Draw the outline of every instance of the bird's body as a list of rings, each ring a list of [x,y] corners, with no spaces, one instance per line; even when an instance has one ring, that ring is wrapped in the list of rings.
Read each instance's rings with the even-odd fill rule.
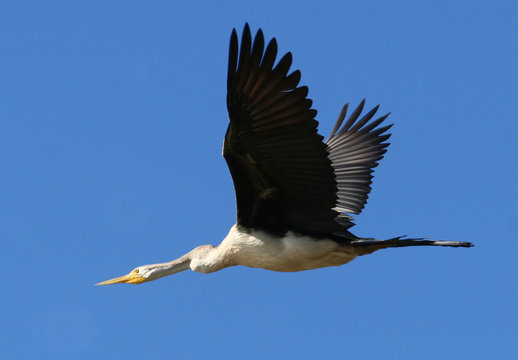
[[[248,25],[245,26],[240,47],[234,30],[231,37],[227,89],[227,105],[230,121],[224,141],[223,154],[233,178],[237,203],[237,222],[219,246],[202,245],[176,260],[166,263],[139,266],[129,274],[98,284],[129,283],[141,283],[189,269],[203,273],[210,273],[232,266],[239,265],[283,272],[290,272],[342,265],[361,255],[366,255],[383,248],[425,245],[459,247],[473,246],[466,242],[424,240],[420,238],[379,240],[354,236],[349,230],[353,225],[350,213],[357,214],[363,209],[369,193],[373,169],[386,151],[389,125],[380,126],[389,114],[373,119],[378,107],[361,116],[364,101],[346,118],[348,106],[344,107],[329,138],[325,142],[317,132],[316,110],[311,109],[312,101],[307,98],[307,86],[297,87],[300,77],[298,70],[288,74],[291,63],[291,54],[287,53],[274,67],[277,53],[276,39],[271,39],[265,50],[262,30],[258,31],[253,42]]]
[[[239,265],[283,272],[293,272],[314,269],[324,267],[342,265],[357,257],[353,247],[339,243],[330,239],[320,239],[316,241],[311,237],[290,231],[280,237],[267,231],[250,229],[241,229],[235,224],[219,246],[214,249],[215,259],[225,259],[229,262],[223,267]],[[200,266],[196,264],[191,264],[191,269],[200,272],[213,272],[214,267],[218,270],[218,266]]]

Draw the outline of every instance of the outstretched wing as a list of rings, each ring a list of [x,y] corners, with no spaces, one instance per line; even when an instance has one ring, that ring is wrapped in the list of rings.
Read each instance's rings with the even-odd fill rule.
[[[326,142],[328,146],[329,155],[336,177],[338,188],[338,199],[335,210],[341,213],[348,213],[359,214],[367,201],[368,195],[371,190],[372,176],[373,169],[383,157],[389,144],[385,142],[391,135],[385,133],[392,125],[377,127],[388,117],[388,113],[369,123],[378,109],[379,105],[374,108],[358,120],[365,103],[364,99],[358,107],[354,110],[345,124],[343,124],[347,112],[348,104],[344,106],[332,131]],[[337,219],[347,229],[353,225],[351,217],[344,214]]]
[[[235,28],[232,33],[230,43],[227,91],[227,104],[230,122],[225,138],[223,153],[233,178],[237,202],[237,223],[244,226],[265,228],[271,231],[282,232],[291,229],[323,236],[334,233],[341,228],[335,220],[338,214],[333,208],[337,205],[337,185],[327,148],[317,130],[318,122],[314,119],[317,112],[311,108],[312,102],[307,96],[308,90],[305,86],[297,87],[301,73],[297,70],[288,75],[292,60],[291,52],[286,54],[274,67],[278,47],[274,37],[264,50],[264,35],[260,29],[253,40],[247,23],[243,32],[240,49]]]

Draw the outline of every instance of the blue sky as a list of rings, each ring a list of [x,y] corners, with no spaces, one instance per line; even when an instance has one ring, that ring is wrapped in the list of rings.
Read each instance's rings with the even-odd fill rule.
[[[2,273],[0,357],[4,359],[66,359],[218,358],[233,359],[298,358],[410,359],[511,358],[516,357],[518,221],[517,170],[518,27],[515,16],[518,6],[510,1],[404,1],[256,2],[133,1],[5,2],[0,12],[0,222]],[[343,267],[288,274],[236,267],[209,275],[186,272],[148,284],[94,287],[93,283],[126,273],[138,265],[173,260],[201,243],[219,244],[236,218],[231,178],[220,152],[227,123],[225,100],[228,41],[233,26],[240,31],[247,20],[254,32],[261,26],[267,38],[277,37],[281,52],[291,51],[317,111],[321,134],[328,134],[344,102],[356,104],[365,96],[368,107],[381,103],[381,112],[391,112],[390,121],[395,123],[389,151],[376,171],[371,197],[354,230],[357,235],[386,238],[404,234],[477,243],[472,249],[424,248],[388,250],[358,259]]]

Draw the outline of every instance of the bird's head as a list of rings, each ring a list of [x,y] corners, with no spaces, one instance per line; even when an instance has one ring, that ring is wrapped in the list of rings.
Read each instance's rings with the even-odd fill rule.
[[[100,282],[94,285],[107,285],[121,283],[134,284],[138,284],[154,280],[159,276],[155,275],[156,270],[156,266],[152,265],[144,265],[136,268],[132,270],[129,274],[108,280]]]
[[[155,280],[162,277],[174,274],[178,272],[190,269],[192,260],[196,260],[193,266],[206,267],[206,262],[203,262],[205,258],[214,248],[212,245],[204,245],[198,247],[181,257],[170,262],[144,265],[138,267],[131,271],[129,274],[112,279],[97,283],[96,285],[107,285],[121,283],[134,284],[138,284]]]

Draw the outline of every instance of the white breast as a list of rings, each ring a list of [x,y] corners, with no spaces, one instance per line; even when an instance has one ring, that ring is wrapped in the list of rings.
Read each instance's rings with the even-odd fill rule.
[[[323,239],[315,240],[310,237],[290,232],[281,238],[275,237],[268,233],[262,231],[252,230],[248,232],[241,231],[234,225],[227,236],[217,249],[232,259],[232,264],[266,269],[276,271],[290,272],[342,265],[352,260],[357,256],[353,248],[348,246],[339,244],[329,239]]]

